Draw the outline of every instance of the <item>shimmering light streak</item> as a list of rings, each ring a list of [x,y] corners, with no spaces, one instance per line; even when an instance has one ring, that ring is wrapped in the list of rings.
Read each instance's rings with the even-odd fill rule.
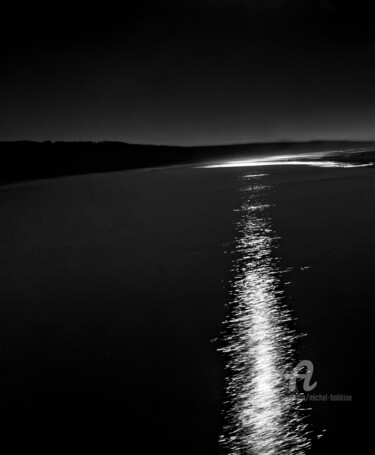
[[[289,381],[294,365],[293,344],[297,336],[290,326],[292,319],[291,313],[283,303],[283,296],[279,288],[279,277],[281,273],[271,253],[277,240],[268,215],[269,206],[264,203],[264,197],[269,187],[257,183],[260,179],[254,179],[254,184],[249,187],[251,180],[245,179],[246,199],[242,207],[243,215],[238,227],[239,237],[236,242],[236,251],[240,255],[235,264],[234,294],[231,304],[231,315],[228,320],[223,351],[226,355],[228,372],[227,386],[226,421],[222,438],[223,445],[231,455],[302,455],[310,446],[307,428],[303,418],[302,395],[289,391]]]
[[[371,167],[374,163],[369,163],[359,164],[343,162],[332,161],[316,160],[310,160],[282,159],[279,157],[272,159],[256,160],[246,160],[230,161],[223,163],[219,163],[206,165],[201,167],[208,168],[217,168],[240,167],[257,167],[261,166],[294,165],[302,165],[315,167],[330,168],[336,167],[337,168]]]

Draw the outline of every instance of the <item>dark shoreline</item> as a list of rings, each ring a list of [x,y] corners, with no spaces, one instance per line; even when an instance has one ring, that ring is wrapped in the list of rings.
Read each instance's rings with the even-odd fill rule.
[[[318,159],[333,159],[345,162],[366,162],[375,160],[375,142],[329,141],[294,142],[241,144],[234,145],[191,147],[130,144],[119,142],[43,142],[19,141],[17,142],[0,142],[3,161],[0,172],[0,185],[19,181],[49,178],[63,176],[165,166],[215,162],[226,159],[253,158],[263,157],[271,154],[282,155],[286,153],[297,154],[302,153],[310,154],[333,151],[331,156]],[[342,153],[334,155],[336,149],[341,149]]]

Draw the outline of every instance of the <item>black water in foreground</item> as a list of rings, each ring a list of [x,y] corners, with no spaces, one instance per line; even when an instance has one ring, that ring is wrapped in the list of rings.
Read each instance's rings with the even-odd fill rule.
[[[7,454],[36,450],[40,453],[72,454],[97,449],[110,453],[127,452],[145,453],[220,454],[226,452],[263,454],[302,453],[311,442],[313,455],[355,451],[357,436],[351,428],[355,417],[353,402],[364,403],[356,372],[366,363],[373,322],[372,258],[375,249],[374,216],[375,183],[373,168],[312,168],[289,166],[276,167],[200,169],[194,168],[124,172],[70,177],[8,185],[0,188],[0,378],[1,452]],[[232,396],[224,391],[229,379],[225,377],[226,355],[221,350],[231,348],[222,324],[240,303],[250,316],[238,331],[244,334],[242,363],[249,352],[248,380]],[[283,372],[289,372],[294,360],[312,360],[317,385],[306,403],[310,433],[286,420],[302,404],[286,394]],[[219,440],[231,434],[242,412],[240,444],[221,444]],[[344,394],[354,401],[316,401],[312,396]],[[300,333],[307,333],[297,346],[291,341]],[[297,318],[292,332],[288,331],[290,318]],[[268,174],[258,178],[245,178],[251,174]],[[293,447],[293,434],[301,436]],[[223,410],[232,416],[228,421]]]

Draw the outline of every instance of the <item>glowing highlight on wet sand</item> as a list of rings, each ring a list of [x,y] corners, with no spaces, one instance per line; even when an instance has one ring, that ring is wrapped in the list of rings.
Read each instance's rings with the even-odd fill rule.
[[[367,167],[371,167],[374,165],[371,163],[359,164],[339,162],[332,161],[296,160],[284,159],[286,160],[251,160],[229,161],[224,163],[212,164],[203,166],[201,167],[208,168],[219,168],[242,167],[256,167],[263,166],[296,165],[302,165],[314,167],[329,168],[346,168]]]
[[[243,167],[275,166],[286,165],[302,165],[314,167],[329,168],[343,168],[366,167],[373,167],[374,163],[370,162],[366,163],[344,162],[340,161],[335,161],[335,157],[337,157],[341,154],[337,151],[330,151],[328,152],[321,152],[312,154],[277,155],[259,158],[254,158],[238,160],[232,160],[219,163],[213,163],[204,165],[199,167],[206,168],[220,168]],[[330,160],[326,159],[331,156]]]
[[[226,347],[222,350],[227,357],[228,377],[226,391],[228,399],[225,425],[221,442],[231,455],[247,454],[258,455],[302,455],[310,445],[307,429],[303,418],[302,397],[299,393],[291,392],[289,388],[289,381],[294,367],[293,343],[298,335],[288,326],[293,317],[283,303],[278,277],[281,273],[271,254],[276,242],[268,214],[269,206],[264,203],[264,195],[270,188],[259,184],[259,178],[251,179],[252,187],[246,178],[246,200],[241,209],[243,215],[238,227],[239,235],[235,248],[240,257],[235,264],[234,294],[225,337]]]

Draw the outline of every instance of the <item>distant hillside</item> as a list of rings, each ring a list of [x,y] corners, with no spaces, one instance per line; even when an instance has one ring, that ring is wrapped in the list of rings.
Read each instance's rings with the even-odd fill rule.
[[[23,141],[19,142],[0,142],[0,148],[2,163],[0,170],[0,184],[18,181],[77,174],[112,171],[117,170],[208,162],[248,157],[259,157],[269,154],[304,153],[311,153],[332,150],[347,150],[351,149],[370,150],[375,150],[375,144],[368,142],[355,142],[317,141],[301,143],[294,142],[201,147],[188,147],[137,145],[118,142],[36,142]]]

